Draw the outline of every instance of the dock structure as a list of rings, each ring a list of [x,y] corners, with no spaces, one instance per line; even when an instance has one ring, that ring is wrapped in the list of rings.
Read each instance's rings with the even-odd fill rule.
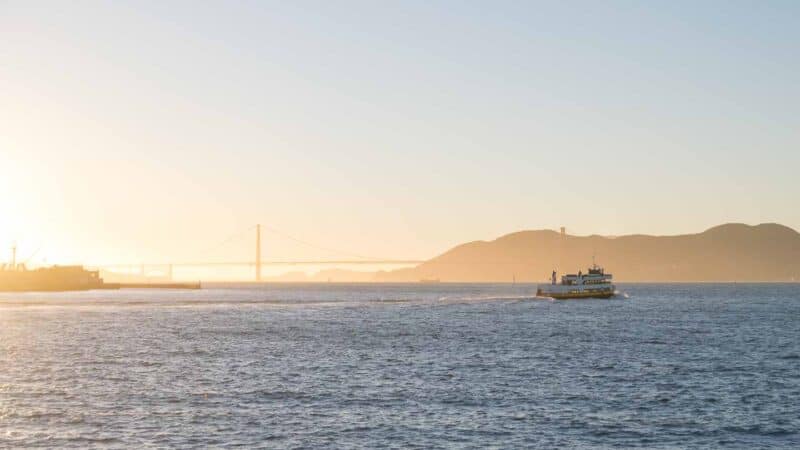
[[[194,289],[192,290],[201,289],[201,282],[170,282],[168,283],[109,283],[108,286],[116,285],[117,288],[122,289]]]

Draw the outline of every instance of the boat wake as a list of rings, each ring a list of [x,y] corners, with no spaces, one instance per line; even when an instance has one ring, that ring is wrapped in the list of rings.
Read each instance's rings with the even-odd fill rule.
[[[495,301],[506,301],[510,302],[517,301],[541,300],[543,298],[533,295],[512,296],[506,295],[505,296],[499,295],[486,295],[484,296],[446,296],[438,298],[438,302],[443,303],[468,303],[473,302],[477,303]]]

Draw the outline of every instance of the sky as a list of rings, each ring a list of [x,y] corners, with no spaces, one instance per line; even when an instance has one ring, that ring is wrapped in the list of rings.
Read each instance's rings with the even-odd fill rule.
[[[572,234],[676,234],[698,232],[724,222],[778,222],[800,230],[800,131],[800,3],[791,1],[606,1],[482,1],[68,2],[0,1],[0,246],[7,249],[16,241],[23,258],[47,263],[112,263],[252,259],[252,225],[264,223],[263,259],[339,258],[354,254],[383,258],[428,258],[462,242],[492,239],[515,230],[567,228]]]

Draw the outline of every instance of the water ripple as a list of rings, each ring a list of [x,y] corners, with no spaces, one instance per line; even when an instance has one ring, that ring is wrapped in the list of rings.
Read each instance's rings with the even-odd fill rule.
[[[0,295],[0,447],[304,447],[363,448],[386,447],[482,447],[797,448],[800,444],[800,285],[624,285],[627,300],[551,302],[532,297],[533,285],[433,285],[321,285],[220,287],[196,292],[144,291]]]

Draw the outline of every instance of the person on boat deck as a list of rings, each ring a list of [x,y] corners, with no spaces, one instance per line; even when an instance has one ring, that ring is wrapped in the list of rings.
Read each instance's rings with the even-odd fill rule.
[[[555,270],[553,270],[551,277],[552,284],[555,285],[556,283],[556,279],[557,275]]]

